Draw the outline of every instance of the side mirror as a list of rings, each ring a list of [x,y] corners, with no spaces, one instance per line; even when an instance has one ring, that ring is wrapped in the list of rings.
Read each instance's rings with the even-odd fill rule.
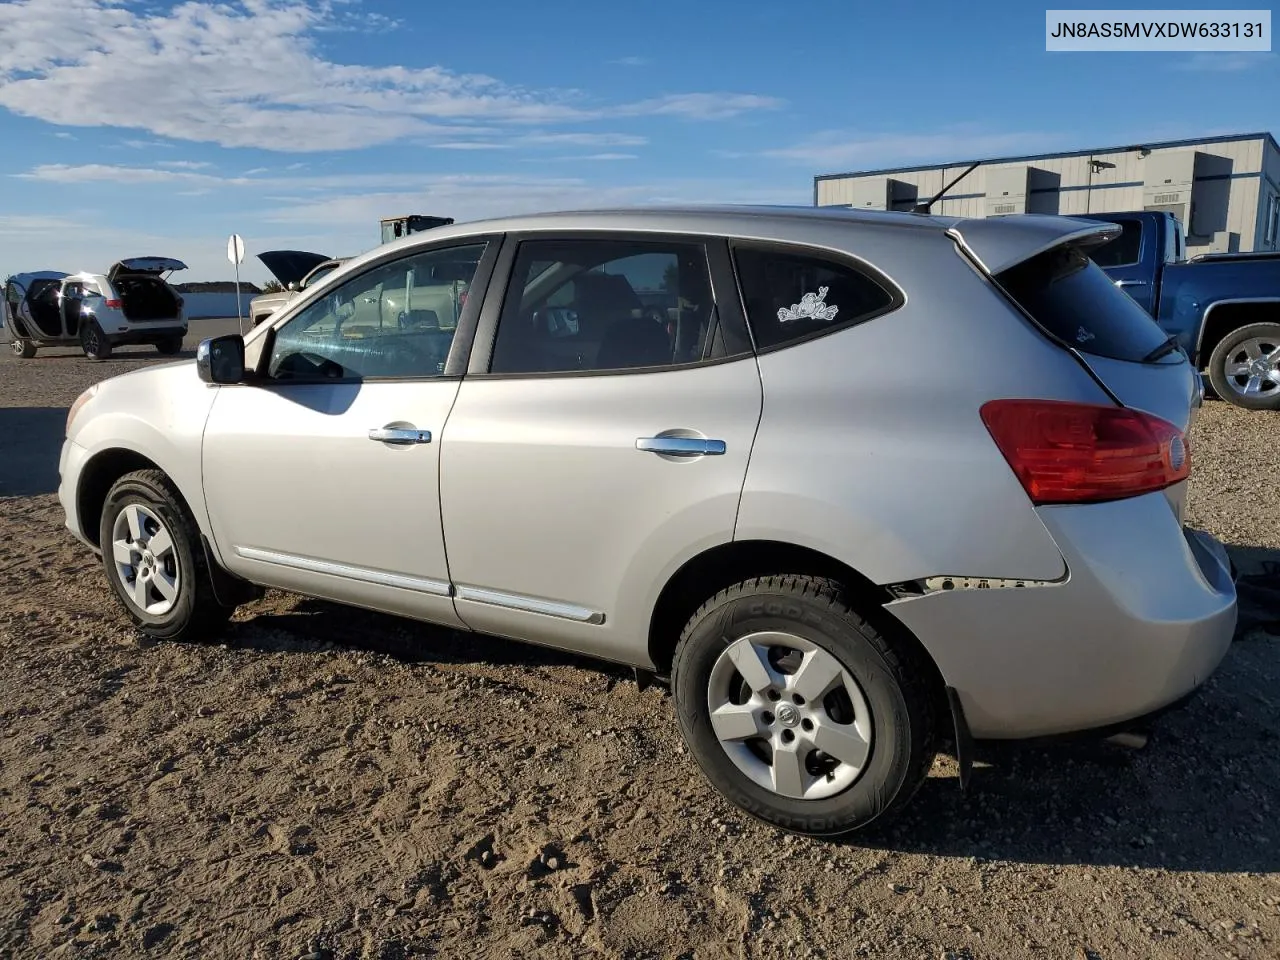
[[[224,384],[243,383],[245,376],[245,350],[243,338],[238,333],[202,340],[198,346],[196,361],[198,375],[205,383]]]

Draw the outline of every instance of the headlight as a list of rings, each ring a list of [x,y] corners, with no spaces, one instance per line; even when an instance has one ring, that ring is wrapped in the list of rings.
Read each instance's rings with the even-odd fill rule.
[[[98,389],[98,385],[94,384],[87,389],[78,396],[71,406],[68,412],[65,430],[66,435],[69,436],[71,425],[76,415],[85,403],[89,401],[96,393]]]

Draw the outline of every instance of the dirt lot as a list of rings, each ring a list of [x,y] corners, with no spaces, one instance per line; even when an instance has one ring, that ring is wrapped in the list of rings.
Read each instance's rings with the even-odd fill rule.
[[[0,929],[0,957],[400,958],[405,957],[646,957],[1177,958],[1280,957],[1280,605],[1270,598],[1266,573],[1249,587],[1245,621],[1225,665],[1192,706],[1162,721],[1148,749],[1135,754],[1096,744],[983,748],[970,793],[960,793],[952,760],[941,758],[907,817],[895,827],[844,845],[787,838],[744,817],[718,799],[680,747],[664,692],[637,689],[625,673],[535,648],[446,632],[275,593],[239,613],[223,646],[142,644],[117,612],[94,559],[65,533],[54,492],[65,408],[88,383],[159,359],[142,347],[96,366],[70,352],[43,351],[33,362],[0,359]],[[1229,541],[1248,573],[1262,572],[1280,543],[1275,419],[1210,403],[1197,426],[1192,521]]]

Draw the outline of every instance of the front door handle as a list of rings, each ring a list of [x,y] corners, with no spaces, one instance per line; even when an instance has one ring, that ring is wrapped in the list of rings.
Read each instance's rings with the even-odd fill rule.
[[[1115,284],[1117,287],[1138,286],[1145,286],[1149,285],[1149,282],[1144,280],[1128,279],[1115,280]]]
[[[681,457],[694,457],[708,455],[723,455],[726,451],[726,443],[722,440],[669,436],[658,436],[636,439],[636,448],[642,451]]]
[[[381,427],[383,428],[371,428],[368,432],[368,439],[376,441],[395,444],[431,443],[431,435],[430,431],[409,428]]]

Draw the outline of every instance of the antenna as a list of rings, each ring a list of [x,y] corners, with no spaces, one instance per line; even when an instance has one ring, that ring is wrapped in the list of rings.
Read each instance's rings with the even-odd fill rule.
[[[941,199],[959,182],[967,176],[975,169],[985,161],[974,161],[963,173],[962,173],[943,187],[944,188],[926,202],[921,204],[916,204],[912,211],[916,213],[930,213],[933,205]]]

